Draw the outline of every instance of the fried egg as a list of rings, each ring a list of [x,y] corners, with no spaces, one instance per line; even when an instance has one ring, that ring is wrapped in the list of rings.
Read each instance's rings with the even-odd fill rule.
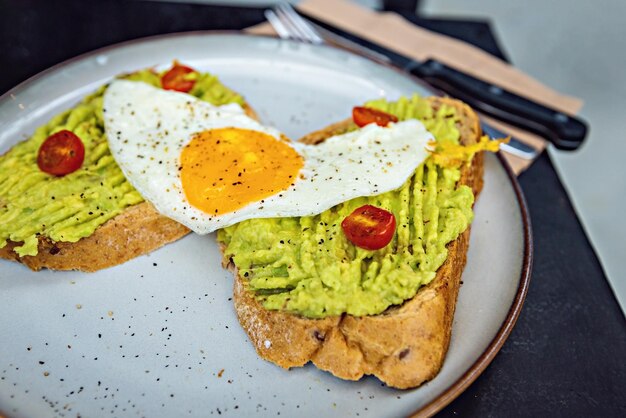
[[[355,197],[375,195],[399,188],[427,156],[427,144],[434,138],[418,120],[410,120],[382,127],[372,124],[355,131],[331,137],[319,145],[308,145],[290,141],[276,129],[266,126],[247,116],[241,106],[234,104],[215,106],[184,93],[162,90],[140,82],[117,80],[110,84],[104,96],[103,108],[106,132],[112,154],[128,180],[146,200],[152,203],[159,212],[202,234],[252,218],[288,217],[314,215]]]

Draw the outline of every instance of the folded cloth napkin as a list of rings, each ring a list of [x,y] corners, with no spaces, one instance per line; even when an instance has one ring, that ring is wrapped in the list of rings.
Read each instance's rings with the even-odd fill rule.
[[[524,96],[569,114],[574,114],[583,106],[580,99],[562,94],[548,87],[507,63],[467,43],[416,26],[395,13],[374,11],[346,0],[307,0],[298,4],[298,9],[320,20],[400,53],[418,60],[433,58]],[[546,142],[538,136],[492,119],[484,117],[487,122],[502,131],[541,150],[545,148]],[[518,174],[528,167],[532,162],[507,153],[503,153],[514,172]],[[248,29],[249,33],[275,35],[270,25],[265,23]]]

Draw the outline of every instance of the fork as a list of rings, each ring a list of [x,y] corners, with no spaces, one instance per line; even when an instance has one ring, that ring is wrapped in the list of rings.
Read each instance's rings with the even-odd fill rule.
[[[295,11],[292,7],[286,4],[281,3],[276,6],[274,10],[268,8],[265,12],[265,16],[281,38],[292,39],[302,42],[316,44],[323,44],[324,41],[311,26],[306,23]]]
[[[380,62],[390,63],[390,59],[386,56],[382,54],[362,46],[357,43],[334,34],[306,20],[298,14],[290,4],[286,3],[280,3],[273,9],[267,9],[264,14],[267,19],[281,39],[290,39],[295,41],[317,45],[328,44],[339,47],[360,55],[363,55],[375,61]]]
[[[362,46],[350,40],[335,34],[306,20],[296,12],[289,3],[280,3],[272,9],[267,9],[264,13],[267,20],[282,39],[289,39],[304,43],[316,45],[331,44],[378,62],[390,63],[390,59],[386,56]],[[510,142],[500,144],[502,150],[526,160],[533,160],[539,153],[537,149],[510,136]],[[504,137],[508,135],[481,121],[484,133],[493,138]]]

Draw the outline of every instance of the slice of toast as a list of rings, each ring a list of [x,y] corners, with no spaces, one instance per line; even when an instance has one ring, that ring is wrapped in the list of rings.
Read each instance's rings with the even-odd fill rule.
[[[313,319],[282,311],[266,310],[246,287],[247,280],[240,276],[231,260],[223,259],[224,265],[235,273],[234,303],[237,316],[259,355],[263,358],[285,368],[302,366],[311,361],[319,368],[343,379],[357,380],[366,375],[374,375],[390,386],[403,389],[415,387],[433,378],[441,369],[448,347],[461,275],[465,265],[470,233],[469,228],[454,241],[449,243],[447,261],[438,269],[435,279],[417,291],[417,295],[400,306],[395,306],[378,315],[358,317],[347,315]],[[461,134],[461,143],[467,145],[477,142],[481,134],[478,117],[471,108],[461,102],[446,98],[428,98],[435,110],[444,105],[455,107],[460,120],[458,127]],[[483,154],[477,153],[470,164],[462,166],[459,184],[469,185],[477,197],[482,187],[483,167]],[[347,120],[308,135],[300,140],[307,143],[317,143],[333,135],[346,131],[352,122]]]
[[[98,227],[93,234],[76,242],[60,242],[54,243],[43,237],[39,238],[38,255],[20,257],[14,250],[21,242],[8,242],[6,246],[0,249],[0,258],[12,260],[23,263],[31,269],[37,271],[43,268],[58,270],[76,270],[91,272],[123,263],[138,256],[148,253],[185,236],[190,231],[186,227],[162,215],[149,203],[145,201],[128,207],[121,213]],[[244,104],[243,109],[248,116],[258,120],[258,116],[249,104]]]

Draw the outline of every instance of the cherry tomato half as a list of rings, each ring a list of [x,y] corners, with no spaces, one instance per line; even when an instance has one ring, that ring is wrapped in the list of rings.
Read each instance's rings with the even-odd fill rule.
[[[396,222],[395,217],[392,212],[370,205],[365,205],[356,209],[348,216],[343,220],[341,226],[348,240],[358,247],[370,250],[377,250],[382,248],[389,244],[393,237],[396,227]]]
[[[365,107],[354,107],[352,113],[353,121],[357,126],[362,127],[371,123],[375,123],[380,126],[387,126],[391,122],[398,122],[398,118],[395,116],[382,111]]]
[[[72,132],[67,130],[61,130],[47,138],[39,148],[37,160],[38,167],[44,172],[57,176],[63,176],[79,169],[82,165],[84,160],[85,150],[84,145],[80,138]]]
[[[185,79],[186,75],[195,71],[194,69],[177,63],[175,63],[172,68],[163,75],[161,79],[161,83],[164,90],[173,90],[181,92],[189,92],[195,84],[195,80],[189,80]]]

